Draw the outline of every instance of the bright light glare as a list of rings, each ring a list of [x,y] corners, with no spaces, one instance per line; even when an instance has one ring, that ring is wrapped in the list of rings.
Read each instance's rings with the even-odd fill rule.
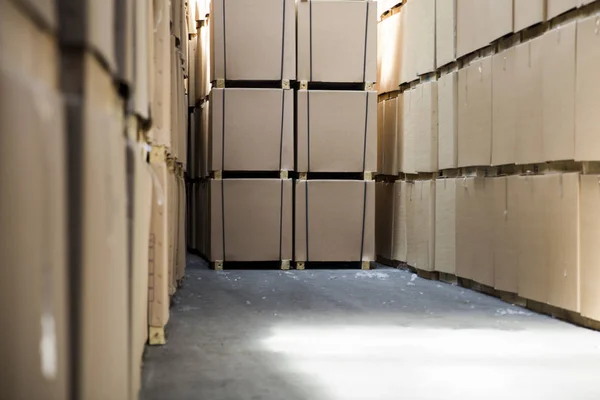
[[[574,337],[570,338],[569,331],[538,330],[514,331],[483,329],[458,330],[423,328],[342,326],[344,327],[280,327],[273,329],[273,334],[262,342],[267,350],[281,355],[292,372],[305,374],[308,383],[318,386],[323,392],[322,398],[327,400],[374,399],[561,399],[588,399],[600,398],[600,386],[597,379],[600,368],[600,344],[598,335],[581,334],[581,330],[573,330]]]

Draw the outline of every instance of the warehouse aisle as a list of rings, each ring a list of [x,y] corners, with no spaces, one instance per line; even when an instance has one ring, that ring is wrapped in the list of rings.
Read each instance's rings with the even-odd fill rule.
[[[600,395],[596,372],[600,370],[600,334],[557,321],[456,286],[423,280],[408,272],[385,268],[369,271],[211,271],[198,257],[189,256],[187,277],[173,304],[166,347],[149,347],[144,362],[143,400],[252,399],[270,400],[437,399],[599,399]]]

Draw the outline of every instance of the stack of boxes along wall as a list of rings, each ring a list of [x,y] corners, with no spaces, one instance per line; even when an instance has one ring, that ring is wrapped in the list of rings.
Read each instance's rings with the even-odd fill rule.
[[[411,0],[386,11],[379,24],[379,172],[389,177],[378,182],[377,217],[378,257],[386,261],[407,263],[416,269],[447,274],[505,293],[516,294],[540,310],[546,305],[594,320],[600,320],[600,297],[597,292],[599,250],[594,244],[598,236],[600,190],[597,95],[600,85],[600,2],[576,0],[500,1],[464,0]]]
[[[164,341],[164,327],[168,319],[169,289],[173,291],[185,265],[183,168],[186,162],[183,53],[172,45],[169,15],[173,16],[174,27],[184,13],[184,2],[152,1],[42,1],[8,0],[0,2],[0,109],[1,192],[10,196],[0,196],[0,245],[7,268],[0,268],[3,297],[1,316],[11,324],[3,330],[0,369],[9,375],[0,388],[0,398],[99,399],[135,399],[140,387],[142,353],[150,332],[158,333],[158,341]],[[172,32],[180,39],[187,37],[183,29]],[[178,101],[176,110],[169,109],[173,97]]]

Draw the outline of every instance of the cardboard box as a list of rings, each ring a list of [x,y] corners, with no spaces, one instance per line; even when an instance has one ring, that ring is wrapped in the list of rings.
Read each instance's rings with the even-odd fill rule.
[[[547,16],[548,20],[549,20],[557,16],[575,8],[579,6],[582,0],[547,0]]]
[[[416,117],[414,126],[415,148],[415,163],[414,167],[417,172],[436,172],[438,168],[438,114],[437,105],[438,101],[437,86],[437,81],[430,81],[417,85],[411,95],[410,111]]]
[[[516,135],[516,164],[523,164],[544,162],[543,143],[543,99],[542,50],[542,36],[515,47],[515,71],[517,96],[516,100],[517,108]]]
[[[517,94],[515,65],[516,53],[515,48],[510,48],[493,56],[493,65],[492,80],[493,84],[492,93],[492,165],[497,165],[512,164],[516,163],[516,139],[517,117]]]
[[[418,79],[417,68],[417,56],[419,41],[418,33],[419,25],[417,5],[415,2],[408,2],[403,4],[401,13],[402,39],[401,68],[400,73],[401,83],[407,83]]]
[[[0,250],[2,254],[2,266],[0,270],[0,317],[7,323],[0,334],[0,368],[2,376],[0,387],[0,399],[40,399],[65,400],[70,398],[70,336],[69,317],[71,301],[68,297],[68,251],[67,153],[63,104],[63,99],[58,90],[58,47],[55,39],[39,27],[12,2],[0,2],[0,143]],[[41,64],[34,54],[44,58]]]
[[[398,137],[397,133],[398,123],[398,98],[392,98],[378,103],[378,108],[381,107],[381,118],[378,114],[378,123],[381,122],[381,129],[379,134],[378,163],[377,172],[387,175],[397,175],[398,171]]]
[[[491,164],[492,134],[492,58],[488,57],[473,62],[468,66],[458,71],[458,167],[475,166],[486,166]]]
[[[352,91],[334,91],[302,90],[297,93],[298,106],[297,111],[297,160],[299,172],[352,172],[377,171],[377,93],[373,91],[364,92]]]
[[[427,181],[415,181],[413,185],[413,190],[410,194],[409,201],[413,207],[413,213],[408,215],[412,217],[412,229],[415,239],[415,249],[416,255],[414,264],[409,264],[420,270],[429,271],[435,270],[435,220],[436,194],[435,190],[436,182],[432,180]]]
[[[458,164],[458,79],[458,72],[454,71],[440,77],[437,84],[438,98],[437,109],[438,107],[438,169],[446,169],[457,168]]]
[[[241,0],[214,0],[211,4],[210,16],[211,42],[210,46],[211,58],[211,82],[218,79],[235,80],[293,80],[297,77],[295,73],[296,57],[296,21],[294,0],[258,0],[250,2]]]
[[[187,244],[185,232],[186,222],[186,194],[184,178],[181,171],[178,177],[178,203],[179,201],[177,226],[178,230],[177,255],[177,260],[176,277],[177,281],[181,281],[185,277]]]
[[[518,293],[518,258],[520,221],[518,205],[518,176],[506,176],[493,178],[493,200],[492,213],[493,235],[494,250],[493,250],[494,282],[494,287],[498,290],[513,293]]]
[[[154,27],[148,26],[154,21],[149,21],[149,13],[153,11],[152,3],[145,0],[135,0],[135,76],[135,88],[133,94],[133,110],[139,117],[145,120],[150,119],[150,91],[151,87],[150,74],[150,67],[152,64],[150,57],[153,51],[150,47],[153,43],[151,32],[153,32]]]
[[[378,52],[377,73],[378,91],[380,94],[390,92],[399,89],[400,81],[401,56],[402,52],[403,30],[401,14],[402,10],[396,14],[378,23]]]
[[[303,80],[317,82],[372,82],[376,81],[377,41],[377,3],[373,1],[304,1],[298,3],[298,34],[297,38],[298,46],[298,80]],[[264,60],[260,59],[260,67],[264,68]],[[257,22],[252,21],[252,27]],[[261,45],[266,47],[262,41]]]
[[[439,67],[452,62],[456,59],[456,0],[436,0],[435,21],[436,25],[435,29],[436,35],[436,65]]]
[[[435,243],[434,260],[435,270],[450,274],[456,274],[456,192],[458,179],[454,178],[440,178],[436,180],[435,197]]]
[[[436,12],[436,0],[413,0],[415,13],[410,17],[416,19],[417,30],[413,31],[416,35],[418,51],[414,53],[416,56],[416,74],[421,75],[435,71],[436,67]]]
[[[514,31],[517,32],[541,22],[545,21],[546,4],[546,0],[514,0]]]
[[[596,175],[582,175],[580,178],[580,213],[579,217],[580,231],[580,270],[581,314],[585,317],[591,318],[595,320],[600,320],[600,299],[597,284],[600,280],[600,249],[597,242],[600,235],[600,209],[597,204],[600,204],[600,176]]]
[[[412,106],[413,102],[412,98],[416,96],[416,89],[405,90],[397,99],[402,99],[401,105],[402,109],[402,117],[399,122],[399,137],[401,137],[401,167],[400,171],[404,173],[416,173],[416,132],[417,115],[416,111]]]
[[[178,212],[178,207],[176,181],[173,163],[169,160],[167,163],[168,171],[167,175],[166,188],[169,207],[167,207],[167,224],[168,246],[168,267],[169,295],[171,296],[175,294],[177,288],[176,273],[175,273],[177,261],[176,249],[177,247],[177,234],[176,219]]]
[[[171,77],[172,60],[171,55],[170,22],[166,16],[169,15],[169,2],[165,1],[158,2],[160,6],[153,9],[155,25],[154,30],[154,47],[153,55],[154,65],[152,102],[153,106],[152,112],[153,128],[150,132],[152,134],[149,138],[153,144],[167,146],[171,145]]]
[[[180,99],[179,82],[179,75],[183,73],[180,59],[175,36],[170,36],[171,46],[170,52],[171,56],[171,75],[170,79],[171,87],[170,101],[171,119],[170,117],[171,127],[170,143],[167,143],[168,151],[172,157],[179,158],[180,154],[179,144],[180,145],[179,137],[181,118],[180,120],[179,103]]]
[[[375,260],[375,181],[329,180],[299,180],[296,185],[295,234],[295,255],[296,261],[313,261],[348,262],[371,261]]]
[[[134,36],[134,31],[137,29],[136,20],[142,16],[134,13],[136,0],[123,0],[125,1],[116,2],[114,11],[115,19],[115,48],[116,76],[120,83],[125,85],[135,93],[134,86],[135,49]],[[151,20],[153,17],[152,1],[149,8],[147,7]],[[145,35],[144,40],[149,40]],[[148,25],[147,21],[144,25]],[[144,16],[148,19],[147,15]]]
[[[210,170],[209,161],[209,157],[211,145],[210,136],[209,134],[212,123],[212,114],[210,110],[211,101],[204,101],[200,108],[201,112],[200,117],[200,152],[201,156],[196,160],[200,163],[199,168],[200,177],[208,177]]]
[[[542,72],[543,76],[543,145],[545,161],[573,160],[575,156],[575,95],[576,57],[575,53],[576,33],[576,22],[572,22],[547,32],[542,36],[543,56]]]
[[[408,190],[406,181],[396,181],[394,184],[394,219],[393,250],[393,259],[398,261],[407,262],[407,194]]]
[[[406,182],[406,192],[405,196],[406,200],[406,263],[411,266],[415,266],[418,259],[418,249],[417,224],[416,217],[418,210],[419,204],[416,200],[415,194],[416,190],[416,185],[414,181]]]
[[[490,43],[500,38],[513,32],[514,24],[513,20],[514,10],[513,0],[488,0],[488,16],[490,31],[489,43]]]
[[[460,277],[470,279],[481,284],[494,287],[494,253],[492,211],[494,199],[494,180],[487,178],[464,177],[458,179],[456,191],[456,274]]]
[[[513,32],[513,0],[457,0],[457,57],[461,57],[467,54],[487,46],[492,42],[512,32]]]
[[[395,217],[394,214],[394,206],[395,184],[387,182],[377,182],[376,185],[375,229],[376,256],[391,260],[393,259],[393,250],[394,242],[393,238]]]
[[[600,81],[597,77],[597,72],[600,67],[600,37],[598,33],[600,21],[599,14],[577,21],[576,79],[575,134],[575,160],[588,161],[600,161],[600,139],[597,128],[600,124],[600,116],[598,112],[600,108],[600,99],[597,94],[600,90]]]
[[[210,94],[211,110],[211,121],[209,139],[210,151],[208,155],[208,171],[268,171],[293,170],[294,164],[294,94],[292,90],[272,89],[235,89],[213,89]]]
[[[267,261],[288,260],[292,259],[292,188],[292,179],[237,179],[215,180],[211,179],[209,183],[210,247],[209,257],[211,261]]]
[[[112,73],[116,70],[115,33],[115,2],[102,0],[83,0],[79,1],[63,0],[57,0],[58,17],[60,22],[59,35],[61,45],[68,47],[79,48],[84,47],[96,53]]]

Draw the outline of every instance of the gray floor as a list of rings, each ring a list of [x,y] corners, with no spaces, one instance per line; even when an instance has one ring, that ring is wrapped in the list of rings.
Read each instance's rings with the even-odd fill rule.
[[[196,257],[190,255],[186,282],[175,298],[168,327],[167,346],[148,348],[144,364],[143,400],[183,399],[338,400],[371,399],[600,399],[600,334],[551,319],[456,286],[423,280],[408,272],[385,268],[369,271],[211,271]]]

